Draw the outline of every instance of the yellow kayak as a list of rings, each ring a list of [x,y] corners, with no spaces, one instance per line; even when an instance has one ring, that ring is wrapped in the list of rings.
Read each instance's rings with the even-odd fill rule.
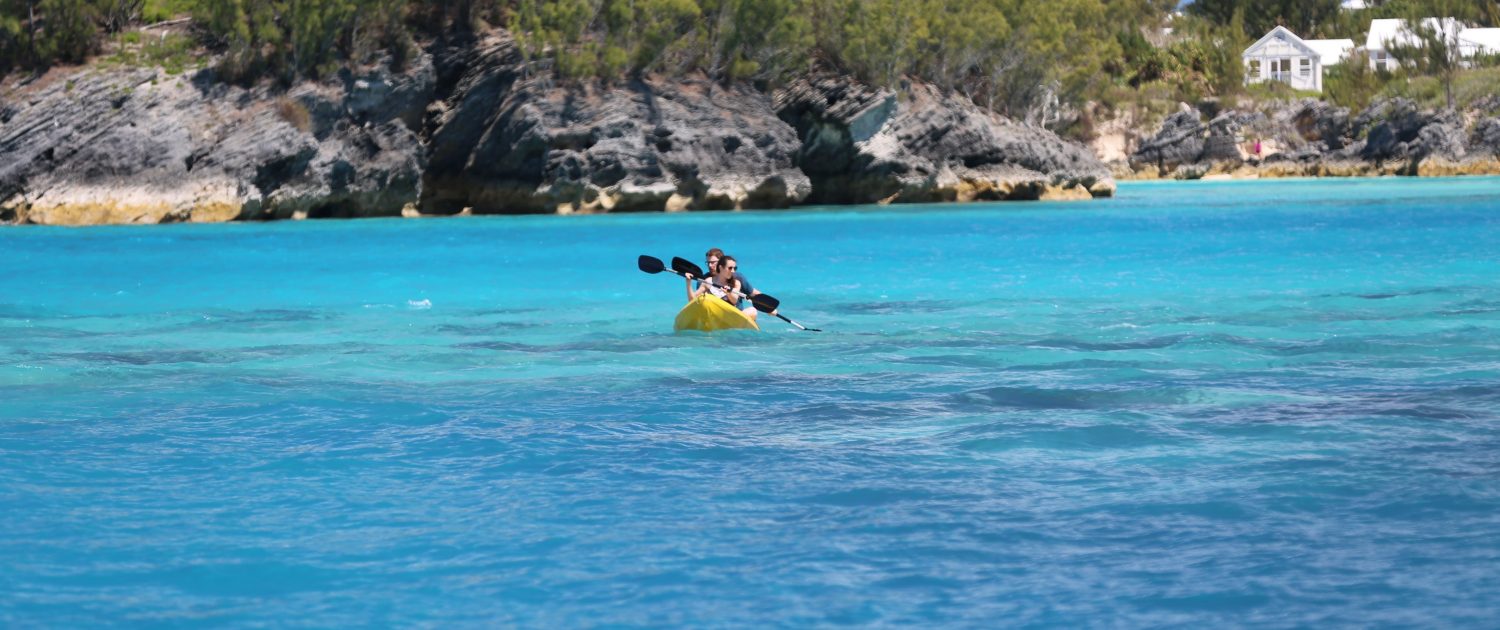
[[[750,318],[722,299],[709,295],[702,295],[687,304],[677,315],[674,324],[674,331],[693,330],[706,332],[729,329],[744,329],[759,330],[757,324]]]

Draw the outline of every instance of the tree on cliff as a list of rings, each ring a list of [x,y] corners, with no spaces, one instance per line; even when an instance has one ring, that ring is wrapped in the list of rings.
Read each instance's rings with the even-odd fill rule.
[[[34,56],[34,36],[29,27],[29,22],[25,22],[12,10],[7,10],[4,1],[0,0],[0,77],[12,70],[18,65]],[[23,60],[23,51],[27,58]]]
[[[146,0],[99,0],[97,5],[102,26],[106,32],[113,33],[121,31],[141,16]]]
[[[1426,6],[1409,8],[1404,16],[1403,30],[1411,37],[1407,41],[1394,42],[1389,45],[1389,52],[1406,71],[1436,77],[1443,85],[1447,108],[1454,108],[1453,82],[1457,73],[1466,63],[1459,37],[1464,22],[1482,17],[1484,13],[1475,3],[1456,0],[1427,0]],[[1436,20],[1423,18],[1429,12],[1440,17]]]
[[[706,30],[704,43],[712,56],[706,68],[709,74],[733,80],[768,80],[775,79],[806,65],[807,52],[813,48],[812,22],[798,13],[799,7],[797,0],[711,0],[703,3]]]
[[[1337,23],[1342,6],[1339,0],[1196,0],[1186,8],[1190,14],[1201,16],[1221,25],[1227,25],[1237,11],[1241,12],[1246,36],[1256,40],[1279,24],[1304,37],[1309,37],[1318,32],[1320,27]]]
[[[406,0],[217,0],[200,4],[194,15],[212,42],[224,52],[218,68],[231,80],[248,80],[268,74],[289,82],[299,76],[315,77],[326,76],[336,69],[339,61],[379,52],[392,52],[400,59],[409,40],[404,23]]]
[[[42,67],[54,60],[81,61],[94,51],[102,33],[120,30],[143,15],[190,11],[202,42],[218,55],[217,69],[226,80],[248,82],[270,77],[283,82],[327,77],[340,67],[388,58],[398,63],[414,48],[414,34],[433,39],[467,36],[481,24],[509,27],[527,60],[528,71],[567,80],[614,79],[651,74],[677,76],[698,71],[725,82],[748,80],[774,85],[821,65],[883,87],[898,87],[909,78],[931,82],[1000,111],[1039,122],[1052,120],[1059,106],[1091,99],[1125,72],[1122,42],[1142,43],[1142,33],[1157,31],[1173,0],[793,0],[0,0],[0,73],[9,66]]]
[[[97,50],[101,32],[117,32],[139,16],[144,0],[0,0],[0,74],[19,67],[45,67],[56,62],[81,63]]]

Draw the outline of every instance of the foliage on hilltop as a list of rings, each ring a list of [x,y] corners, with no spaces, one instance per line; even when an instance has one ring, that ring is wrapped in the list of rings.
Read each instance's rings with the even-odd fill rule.
[[[647,73],[674,75],[698,71],[726,81],[745,80],[774,83],[805,72],[819,64],[846,72],[872,84],[894,87],[911,76],[955,90],[995,109],[1017,115],[1051,103],[1079,100],[1107,83],[1104,66],[1120,56],[1120,35],[1159,25],[1171,0],[1058,0],[1048,3],[1002,0],[520,0],[507,7],[505,22],[521,41],[529,58],[538,60],[562,78],[616,78]]]
[[[1113,105],[1125,100],[1191,101],[1211,97],[1232,97],[1245,91],[1239,51],[1279,23],[1306,37],[1360,38],[1373,18],[1453,14],[1475,25],[1494,25],[1500,17],[1500,4],[1435,0],[1387,0],[1363,11],[1341,11],[1338,0],[1196,0],[1183,15],[1171,15],[1177,0],[621,0],[0,0],[0,73],[76,63],[141,38],[128,32],[144,24],[189,16],[191,39],[214,55],[221,78],[242,83],[326,78],[341,67],[387,61],[399,66],[425,43],[503,26],[515,37],[533,74],[558,80],[621,80],[648,74],[670,77],[698,73],[726,82],[749,81],[772,86],[819,68],[846,73],[872,84],[898,88],[908,79],[926,80],[1005,114],[1051,125],[1061,118],[1058,113],[1091,101]],[[1333,98],[1368,99],[1387,78],[1351,70],[1329,78]],[[1433,66],[1413,63],[1412,73]]]
[[[339,67],[389,53],[398,62],[412,51],[414,41],[486,25],[509,27],[538,72],[551,72],[561,79],[599,78],[611,80],[649,73],[671,76],[698,71],[724,81],[778,82],[822,65],[885,87],[912,76],[961,92],[996,109],[1018,113],[1041,104],[1075,101],[1095,92],[1111,79],[1105,70],[1117,63],[1125,34],[1157,28],[1173,0],[1057,0],[1045,3],[1009,0],[319,0],[0,0],[0,71],[81,62],[128,24],[190,14],[201,42],[220,55],[219,70],[230,80],[318,78]]]

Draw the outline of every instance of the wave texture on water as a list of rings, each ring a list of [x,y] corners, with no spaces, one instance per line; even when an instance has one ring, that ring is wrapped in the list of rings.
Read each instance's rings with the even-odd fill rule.
[[[1487,626],[1500,616],[1500,180],[1466,179],[1125,184],[1112,202],[675,215],[485,218],[0,231],[9,269],[0,284],[0,625],[599,625],[1202,625],[1206,624]],[[670,321],[683,299],[681,279],[634,271],[637,254],[690,257],[714,244],[732,252],[758,287],[780,297],[787,315],[827,331],[803,334],[766,317],[762,333],[672,335]]]

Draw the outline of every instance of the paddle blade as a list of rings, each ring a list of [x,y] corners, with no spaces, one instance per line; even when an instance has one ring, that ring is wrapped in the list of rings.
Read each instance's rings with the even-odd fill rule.
[[[749,297],[755,308],[761,312],[770,313],[779,308],[779,300],[767,294],[762,293]]]
[[[708,277],[699,266],[692,262],[679,257],[673,257],[672,262],[672,269],[680,274],[690,274],[695,278],[702,279]]]
[[[638,266],[640,270],[649,274],[656,274],[664,271],[664,265],[661,260],[650,256],[641,255],[638,259]]]

